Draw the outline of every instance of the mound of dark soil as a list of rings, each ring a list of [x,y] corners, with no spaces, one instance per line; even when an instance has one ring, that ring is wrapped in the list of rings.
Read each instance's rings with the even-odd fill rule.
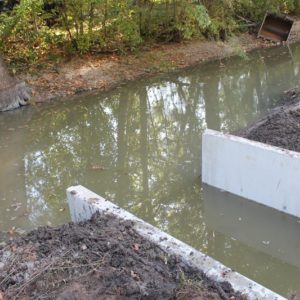
[[[176,258],[169,255],[143,238],[133,229],[132,222],[122,220],[110,215],[101,215],[97,214],[89,221],[77,224],[71,223],[58,228],[42,227],[29,233],[24,237],[13,240],[0,250],[0,299],[51,299],[70,300],[83,299],[87,300],[96,299],[196,299],[245,299],[234,293],[228,283],[220,284],[209,280],[201,273],[188,267]]]
[[[238,134],[243,137],[256,141],[283,148],[294,151],[300,152],[300,89],[296,89],[288,92],[285,96],[285,103],[284,105],[273,110],[270,115],[256,122],[249,127]]]

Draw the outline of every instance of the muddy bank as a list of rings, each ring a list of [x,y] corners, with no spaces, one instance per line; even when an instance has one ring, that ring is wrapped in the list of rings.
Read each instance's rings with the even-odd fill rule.
[[[252,140],[283,148],[294,151],[300,152],[300,88],[296,88],[287,92],[283,98],[282,105],[272,110],[270,114],[262,119],[256,122],[244,130],[238,133],[238,135]]]
[[[138,53],[124,56],[118,55],[98,55],[73,58],[71,61],[57,62],[49,64],[47,68],[39,71],[33,69],[27,74],[20,75],[20,79],[28,81],[34,89],[34,101],[38,103],[73,95],[89,91],[101,91],[108,90],[126,83],[126,82],[149,76],[171,71],[178,70],[204,62],[220,59],[235,55],[243,55],[247,52],[255,49],[271,47],[277,44],[256,38],[256,35],[246,33],[239,36],[230,38],[227,42],[213,41],[194,41],[177,44],[153,45],[146,47]],[[296,21],[291,34],[291,42],[295,42],[300,41],[300,21]]]
[[[210,281],[202,274],[185,266],[180,260],[169,255],[140,236],[134,231],[132,222],[121,220],[113,216],[105,216],[97,214],[90,221],[77,224],[70,223],[58,228],[43,227],[31,232],[26,236],[12,241],[0,250],[0,299],[110,299],[242,299],[246,298],[234,293],[228,283],[221,284]]]

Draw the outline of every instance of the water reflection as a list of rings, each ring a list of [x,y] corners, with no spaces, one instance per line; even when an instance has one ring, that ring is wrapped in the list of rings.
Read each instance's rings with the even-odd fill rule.
[[[0,115],[0,156],[1,160],[0,175],[0,229],[5,230],[14,226],[27,229],[43,224],[59,224],[69,220],[65,198],[65,188],[71,185],[81,184],[107,198],[194,246],[263,281],[268,277],[273,265],[278,267],[282,262],[237,241],[226,234],[217,232],[204,218],[203,197],[199,174],[201,167],[201,134],[206,127],[227,132],[236,130],[245,126],[275,104],[281,91],[293,87],[299,79],[299,64],[291,62],[287,49],[273,49],[254,53],[246,63],[237,57],[221,63],[211,63],[176,74],[134,83],[110,93],[42,107],[35,107]],[[300,270],[291,266],[286,272],[300,275]],[[300,61],[300,51],[294,48],[295,61]],[[284,293],[288,290],[280,287],[280,291]]]
[[[300,262],[300,224],[299,219],[285,214],[231,194],[226,192],[221,191],[206,185],[203,186],[204,212],[204,220],[208,227],[221,236],[225,236],[224,243],[220,245],[222,250],[215,254],[219,260],[228,262],[232,267],[236,267],[244,274],[248,274],[253,278],[259,280],[264,273],[265,280],[265,284],[269,286],[276,286],[276,290],[283,291],[292,290],[298,286]],[[243,243],[244,247],[240,247],[231,241],[238,241]],[[235,254],[233,256],[227,253],[228,251]],[[255,269],[252,265],[256,265]]]

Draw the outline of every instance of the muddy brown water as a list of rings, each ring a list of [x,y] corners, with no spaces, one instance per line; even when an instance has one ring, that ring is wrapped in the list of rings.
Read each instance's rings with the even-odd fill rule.
[[[300,46],[295,44],[292,48],[294,58],[293,62],[287,48],[276,48],[252,53],[247,61],[238,57],[206,64],[177,73],[131,83],[114,91],[98,95],[83,96],[72,100],[39,107],[29,107],[0,115],[0,231],[20,232],[45,224],[59,225],[70,220],[64,189],[71,185],[81,184],[108,199],[247,276],[286,296],[289,291],[300,291],[300,224],[298,220],[201,185],[201,134],[207,127],[227,132],[238,130],[250,124],[253,120],[262,116],[279,101],[281,92],[295,86],[299,81]]]

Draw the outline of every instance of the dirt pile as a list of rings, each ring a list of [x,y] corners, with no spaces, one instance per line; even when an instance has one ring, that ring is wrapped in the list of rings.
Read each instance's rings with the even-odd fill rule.
[[[275,109],[266,117],[256,122],[248,128],[239,133],[240,136],[256,141],[283,148],[294,151],[300,152],[300,89],[298,88],[287,92],[284,98],[284,102],[285,104]]]
[[[208,280],[203,274],[189,268],[176,258],[169,255],[143,238],[133,229],[131,221],[125,221],[112,216],[96,214],[90,221],[77,224],[71,223],[58,228],[42,227],[29,233],[24,237],[15,239],[0,250],[0,299],[58,299],[62,300],[91,299],[209,299],[244,299],[246,298],[233,293],[232,289],[228,283],[221,284]]]

